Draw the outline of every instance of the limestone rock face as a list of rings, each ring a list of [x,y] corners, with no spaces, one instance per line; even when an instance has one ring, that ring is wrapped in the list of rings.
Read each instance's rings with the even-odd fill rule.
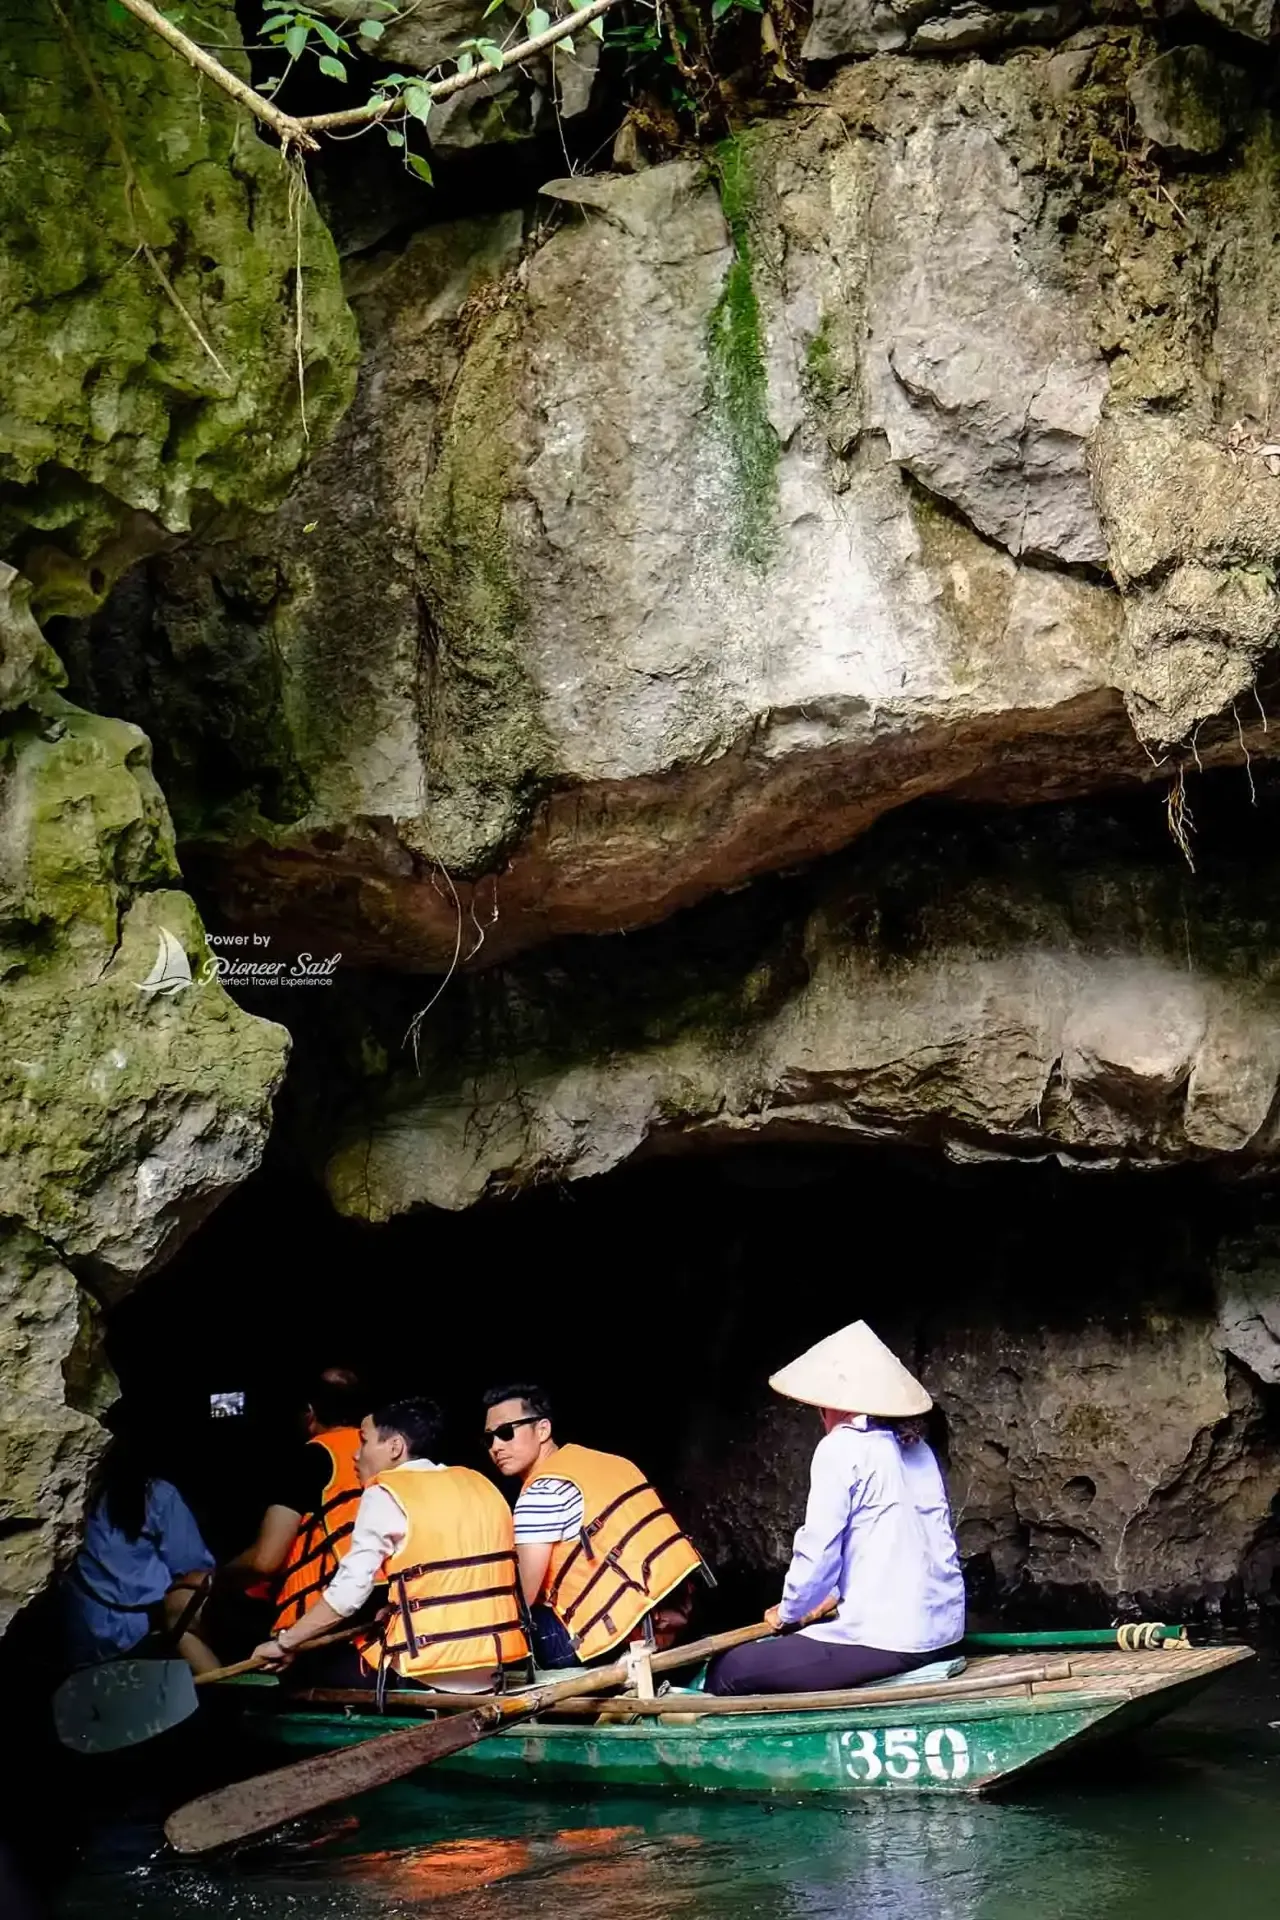
[[[1138,70],[1130,82],[1129,91],[1140,131],[1146,139],[1161,147],[1193,154],[1218,153],[1230,137],[1245,100],[1245,74],[1215,59],[1202,45],[1174,47]]]
[[[56,691],[62,670],[30,617],[25,582],[0,565],[0,982],[0,1629],[73,1552],[89,1475],[106,1439],[95,1419],[114,1393],[96,1346],[97,1299],[109,1300],[163,1261],[195,1225],[260,1159],[288,1046],[283,1030],[239,1010],[215,981],[198,978],[207,950],[194,904],[172,885],[177,877],[170,820],[150,769],[147,741],[133,725],[85,713]],[[167,943],[193,964],[196,978],[160,991],[144,987]]]
[[[1262,866],[1241,855],[1198,884],[1156,823],[1109,846],[1067,813],[931,835],[906,821],[822,875],[737,906],[707,907],[670,929],[618,942],[569,944],[543,965],[534,959],[453,985],[423,1032],[422,1077],[399,1065],[363,1081],[361,1115],[340,1124],[325,1176],[339,1210],[377,1222],[424,1204],[454,1209],[548,1179],[572,1180],[602,1173],[636,1155],[771,1139],[914,1141],[965,1161],[1045,1158],[1089,1168],[1216,1161],[1241,1171],[1271,1169],[1280,1150],[1280,949],[1272,932],[1280,906]],[[399,996],[380,1036],[398,1062],[406,995]]]
[[[143,988],[162,948],[162,929],[200,969],[206,955],[199,919],[189,898],[171,887],[177,876],[169,818],[150,770],[147,743],[135,727],[81,712],[39,677],[57,666],[40,642],[11,569],[2,569],[7,625],[30,660],[23,703],[5,717],[0,762],[0,1216],[24,1222],[112,1290],[150,1271],[215,1202],[256,1165],[266,1138],[272,1094],[283,1070],[288,1038],[281,1029],[240,1011],[214,980],[157,992]]]
[[[256,135],[248,117],[141,24],[92,0],[4,0],[0,7],[0,107],[7,129],[0,143],[0,328],[7,374],[0,434],[0,550],[33,580],[40,613],[80,613],[96,605],[136,555],[162,548],[212,510],[276,507],[304,456],[307,433],[322,435],[350,397],[354,340],[328,236],[305,199],[294,210],[287,167]],[[210,0],[200,23],[228,62],[240,60],[234,9],[226,0]],[[304,289],[302,343],[307,423],[299,394],[292,278],[300,250]]]
[[[117,601],[77,654],[76,690],[152,734],[186,858],[232,920],[287,926],[360,962],[429,970],[494,960],[548,936],[650,924],[712,892],[848,844],[884,812],[928,793],[1024,802],[1172,775],[1140,742],[1194,742],[1202,764],[1271,750],[1264,706],[1280,614],[1271,561],[1280,547],[1280,488],[1263,455],[1280,282],[1264,243],[1272,134],[1264,118],[1247,122],[1238,166],[1178,175],[1176,218],[1160,191],[1136,195],[1124,145],[1130,79],[1155,53],[1139,33],[1096,28],[1065,52],[946,66],[892,56],[847,69],[804,123],[755,127],[701,170],[685,163],[548,184],[539,213],[437,227],[351,273],[366,355],[360,398],[341,435],[263,537],[158,562]]]
[[[1173,1610],[1220,1596],[1232,1585],[1269,1519],[1280,1463],[1280,1451],[1265,1436],[1265,1407],[1255,1381],[1222,1358],[1212,1320],[1189,1313],[1182,1302],[1176,1311],[1145,1309],[1120,1322],[1091,1319],[1074,1327],[954,1330],[925,1375],[946,1412],[953,1467],[951,1491],[960,1552],[971,1565],[979,1561],[1001,1595],[1019,1589],[1102,1594],[1122,1604],[1154,1604]]]
[[[114,1397],[114,1386],[95,1350],[93,1304],[47,1243],[22,1228],[6,1227],[0,1235],[0,1570],[0,1633],[74,1551],[91,1474],[107,1439],[95,1417]]]

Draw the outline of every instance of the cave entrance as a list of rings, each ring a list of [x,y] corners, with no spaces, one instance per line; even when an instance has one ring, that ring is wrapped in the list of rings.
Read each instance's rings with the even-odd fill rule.
[[[775,1583],[802,1505],[813,1420],[768,1393],[767,1373],[834,1327],[862,1315],[932,1382],[940,1404],[938,1430],[976,1595],[998,1601],[1042,1588],[1048,1604],[1086,1594],[1097,1607],[1114,1601],[1117,1541],[1128,1555],[1118,1585],[1189,1606],[1228,1590],[1273,1534],[1269,1498],[1280,1481],[1278,1396],[1221,1350],[1215,1275],[1217,1251],[1259,1207],[1193,1171],[1094,1178],[1050,1164],[957,1166],[895,1149],[789,1143],[647,1161],[589,1181],[546,1187],[455,1215],[427,1210],[375,1229],[338,1219],[320,1189],[269,1164],[222,1207],[171,1264],[116,1310],[108,1343],[126,1395],[152,1413],[166,1469],[188,1495],[219,1557],[252,1537],[271,1454],[290,1443],[307,1377],[325,1364],[354,1366],[379,1396],[425,1391],[446,1412],[445,1459],[482,1467],[480,1393],[495,1381],[537,1379],[552,1391],[559,1434],[637,1457],[723,1570]],[[243,1414],[214,1418],[211,1397],[243,1394]]]

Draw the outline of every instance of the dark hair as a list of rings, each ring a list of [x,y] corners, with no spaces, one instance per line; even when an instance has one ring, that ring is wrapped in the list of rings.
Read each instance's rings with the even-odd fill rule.
[[[100,1483],[100,1496],[110,1525],[132,1543],[139,1538],[145,1528],[148,1500],[154,1475],[150,1472],[137,1442],[132,1435],[126,1434],[116,1438],[106,1459]]]
[[[552,1407],[550,1398],[545,1389],[537,1385],[526,1383],[489,1388],[483,1395],[483,1409],[487,1411],[510,1400],[518,1400],[522,1402],[528,1415],[550,1421],[552,1417]]]
[[[926,1415],[898,1418],[871,1417],[869,1424],[873,1427],[892,1431],[902,1447],[909,1447],[927,1440],[928,1424]]]
[[[370,1417],[381,1438],[397,1433],[405,1439],[411,1459],[430,1456],[438,1446],[443,1425],[441,1411],[434,1402],[425,1398],[409,1398],[390,1402],[374,1410]]]
[[[359,1376],[350,1369],[335,1367],[326,1369],[316,1377],[309,1390],[306,1403],[321,1426],[327,1428],[358,1425],[368,1409],[369,1400]]]

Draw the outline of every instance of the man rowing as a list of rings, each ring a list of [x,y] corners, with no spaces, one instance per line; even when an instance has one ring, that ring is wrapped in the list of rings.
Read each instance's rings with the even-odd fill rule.
[[[337,1571],[296,1621],[277,1630],[255,1653],[269,1664],[280,1664],[311,1641],[340,1629],[365,1607],[379,1581],[388,1583],[388,1605],[381,1628],[306,1663],[306,1682],[311,1685],[370,1687],[387,1683],[462,1691],[490,1691],[526,1674],[529,1646],[520,1604],[510,1509],[490,1480],[473,1469],[440,1465],[434,1458],[442,1427],[438,1408],[426,1399],[408,1399],[387,1403],[362,1419],[355,1467],[363,1487],[346,1552]]]
[[[848,1688],[904,1672],[938,1659],[964,1637],[965,1594],[944,1484],[920,1418],[933,1406],[929,1394],[862,1320],[824,1339],[769,1380],[775,1391],[819,1410],[825,1434],[814,1452],[805,1521],[797,1533],[781,1602],[766,1615],[777,1628],[797,1625],[835,1594],[835,1614],[786,1636],[734,1649],[712,1662],[706,1690],[721,1694],[789,1693]]]

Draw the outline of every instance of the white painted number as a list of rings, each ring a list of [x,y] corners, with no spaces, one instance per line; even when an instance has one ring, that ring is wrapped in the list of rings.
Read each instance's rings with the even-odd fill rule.
[[[963,1780],[969,1773],[969,1752],[965,1736],[957,1730],[944,1727],[935,1727],[927,1734],[924,1745],[925,1762],[931,1775],[938,1779]],[[950,1766],[943,1754],[944,1742],[950,1747]]]
[[[901,1780],[915,1779],[920,1771],[920,1758],[917,1751],[918,1731],[913,1728],[887,1729],[883,1737],[886,1774],[891,1778]]]
[[[840,1736],[845,1771],[852,1780],[865,1784],[881,1779],[905,1782],[915,1780],[922,1771],[918,1728],[895,1728],[882,1731],[872,1730],[847,1731]],[[963,1780],[969,1774],[970,1758],[966,1737],[957,1729],[934,1726],[923,1738],[923,1759],[929,1775],[938,1781]]]
[[[884,1770],[876,1748],[877,1735],[874,1731],[846,1732],[841,1737],[846,1771],[852,1779],[870,1781],[877,1779]],[[859,1764],[866,1767],[865,1773],[858,1772]]]

